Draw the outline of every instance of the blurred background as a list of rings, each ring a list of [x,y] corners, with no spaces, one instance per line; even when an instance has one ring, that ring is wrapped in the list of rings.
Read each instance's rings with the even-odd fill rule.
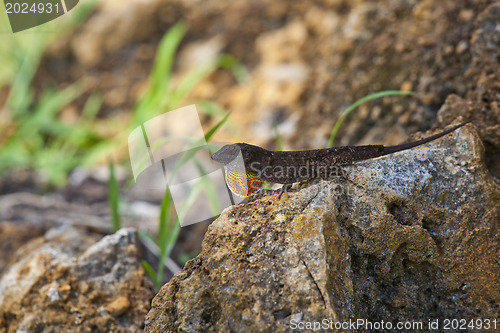
[[[477,73],[498,73],[497,62],[477,64],[473,57],[484,50],[471,48],[471,38],[482,38],[476,21],[492,1],[370,0],[316,0],[312,1],[262,0],[163,0],[82,1],[68,14],[41,26],[13,34],[4,10],[0,15],[0,274],[12,251],[56,225],[70,224],[104,235],[126,225],[138,228],[145,248],[144,266],[158,287],[198,253],[209,222],[179,228],[169,195],[134,191],[126,138],[135,127],[157,115],[190,104],[196,104],[205,133],[213,132],[209,141],[251,143],[270,149],[308,149],[325,147],[335,122],[352,103],[372,93],[389,90],[414,91],[414,96],[387,96],[363,104],[346,119],[335,138],[334,145],[396,144],[405,140],[409,133],[429,129],[436,121],[438,110],[449,105],[462,105],[464,114],[478,112],[498,97],[491,92],[495,85]],[[444,112],[439,121],[449,123],[458,115]],[[489,160],[492,174],[498,174],[498,161]],[[498,143],[491,138],[490,146],[498,150]]]

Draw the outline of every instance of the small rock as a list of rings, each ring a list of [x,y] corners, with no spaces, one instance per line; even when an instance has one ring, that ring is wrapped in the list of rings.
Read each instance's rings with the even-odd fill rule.
[[[121,296],[119,296],[105,308],[110,313],[115,316],[119,316],[126,312],[129,308],[131,304],[127,297]]]
[[[100,240],[96,236],[72,227],[64,227],[49,230],[44,237],[32,240],[18,250],[0,278],[0,332],[40,331],[42,326],[44,331],[70,332],[91,329],[103,332],[115,331],[126,332],[136,332],[143,324],[153,293],[151,286],[144,273],[138,253],[136,235],[133,230],[123,229]]]

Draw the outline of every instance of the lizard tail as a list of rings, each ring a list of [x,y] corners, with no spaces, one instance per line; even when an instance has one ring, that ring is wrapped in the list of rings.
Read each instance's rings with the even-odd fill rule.
[[[391,146],[384,147],[382,154],[379,156],[382,156],[394,153],[412,148],[432,141],[437,139],[452,132],[461,127],[472,121],[473,120],[469,120],[462,123],[440,133],[420,140],[408,143]]]

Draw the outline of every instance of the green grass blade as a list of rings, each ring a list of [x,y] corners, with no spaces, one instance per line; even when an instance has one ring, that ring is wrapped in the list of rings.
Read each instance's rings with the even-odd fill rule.
[[[279,151],[283,151],[282,144],[278,129],[276,123],[274,126],[275,138],[277,149]]]
[[[221,117],[223,116],[228,112],[214,102],[203,100],[198,100],[194,103],[199,107],[200,112],[208,115],[214,117]],[[233,123],[229,121],[225,123],[225,130],[235,135],[235,136],[239,135],[243,130]]]
[[[220,121],[205,134],[205,141],[208,142],[215,133],[227,120],[230,115],[230,113],[227,113]]]
[[[160,42],[158,50],[155,58],[155,62],[152,70],[151,83],[151,88],[156,94],[163,86],[167,78],[168,80],[172,69],[176,52],[180,43],[186,32],[186,27],[181,21],[169,29]]]
[[[383,91],[370,94],[358,100],[349,106],[342,114],[336,123],[331,133],[327,146],[327,148],[331,148],[333,146],[333,142],[338,131],[342,123],[346,116],[362,103],[375,99],[387,96],[402,95],[414,95],[414,92],[404,91],[399,91],[389,90],[387,91]]]
[[[209,204],[213,214],[216,215],[220,213],[220,205],[217,194],[217,189],[214,183],[210,178],[206,177],[200,177],[198,181],[201,183],[201,186],[205,192],[207,197],[209,201]],[[198,161],[194,161],[200,175],[207,175],[206,171],[203,167]]]
[[[160,107],[169,109],[175,106],[180,104],[188,95],[201,80],[206,77],[217,69],[218,65],[217,59],[216,61],[210,61],[204,64],[198,66],[192,69],[183,79],[176,88],[177,89],[173,90],[168,98],[165,98],[165,103]]]
[[[94,120],[102,104],[102,98],[98,94],[92,93],[88,98],[85,104],[82,113],[82,117],[81,115],[82,120],[90,122]]]
[[[159,259],[156,283],[157,287],[162,284],[165,265],[165,260],[170,254],[176,241],[180,227],[177,218],[173,219],[172,204],[172,198],[169,190],[167,187],[160,209],[160,219],[159,223],[157,244],[159,248]]]
[[[184,24],[180,22],[169,29],[160,42],[156,55],[154,64],[150,74],[149,87],[146,93],[137,104],[133,112],[133,119],[129,126],[133,129],[148,119],[162,110],[162,101],[168,99],[171,94],[169,91],[170,82],[175,55],[179,45],[186,32],[186,28]]]
[[[51,91],[46,91],[40,100],[33,113],[26,118],[22,123],[16,135],[23,138],[27,138],[36,133],[40,134],[44,133],[58,135],[52,130],[56,130],[61,123],[56,117],[58,112],[65,106],[82,94],[79,84],[74,84],[59,92]]]
[[[205,114],[209,116],[215,117],[224,116],[227,112],[221,107],[215,103],[211,101],[205,100],[199,100],[194,103],[194,104],[198,106],[200,112]]]
[[[147,261],[143,260],[142,263],[142,265],[147,274],[149,275],[154,282],[155,283],[155,287],[158,292],[159,289],[156,283],[157,279],[157,275],[153,268]]]
[[[145,239],[144,240],[144,241],[154,243],[152,244],[156,244],[156,240],[154,238],[149,232],[141,230],[138,230],[138,234],[139,238]]]
[[[187,97],[197,84],[202,80],[219,68],[226,68],[230,70],[239,82],[243,81],[248,77],[248,73],[245,67],[232,56],[227,54],[221,54],[214,59],[207,62],[196,67],[190,71],[168,98],[168,104],[162,105],[165,108],[169,108],[179,104],[183,99]]]
[[[113,232],[118,231],[121,227],[121,221],[119,213],[119,188],[118,183],[116,179],[114,165],[110,160],[109,165],[109,169],[108,192],[108,199],[109,207],[112,219],[112,228]]]
[[[249,77],[249,73],[245,66],[240,62],[233,56],[229,54],[220,54],[218,62],[220,67],[224,68],[229,69],[240,83],[244,81]]]
[[[14,119],[16,119],[27,114],[29,110],[29,107],[32,102],[34,95],[31,85],[32,79],[39,61],[31,59],[24,59],[21,64],[18,73],[16,74],[11,86],[11,90],[6,103],[8,106]]]

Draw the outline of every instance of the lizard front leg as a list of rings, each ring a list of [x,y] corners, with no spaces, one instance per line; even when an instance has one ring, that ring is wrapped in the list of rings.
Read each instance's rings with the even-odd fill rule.
[[[287,183],[289,184],[282,184],[284,185],[280,188],[278,194],[279,192],[278,199],[280,199],[282,195],[282,194],[286,193],[288,197],[288,190],[294,185],[291,183]]]

